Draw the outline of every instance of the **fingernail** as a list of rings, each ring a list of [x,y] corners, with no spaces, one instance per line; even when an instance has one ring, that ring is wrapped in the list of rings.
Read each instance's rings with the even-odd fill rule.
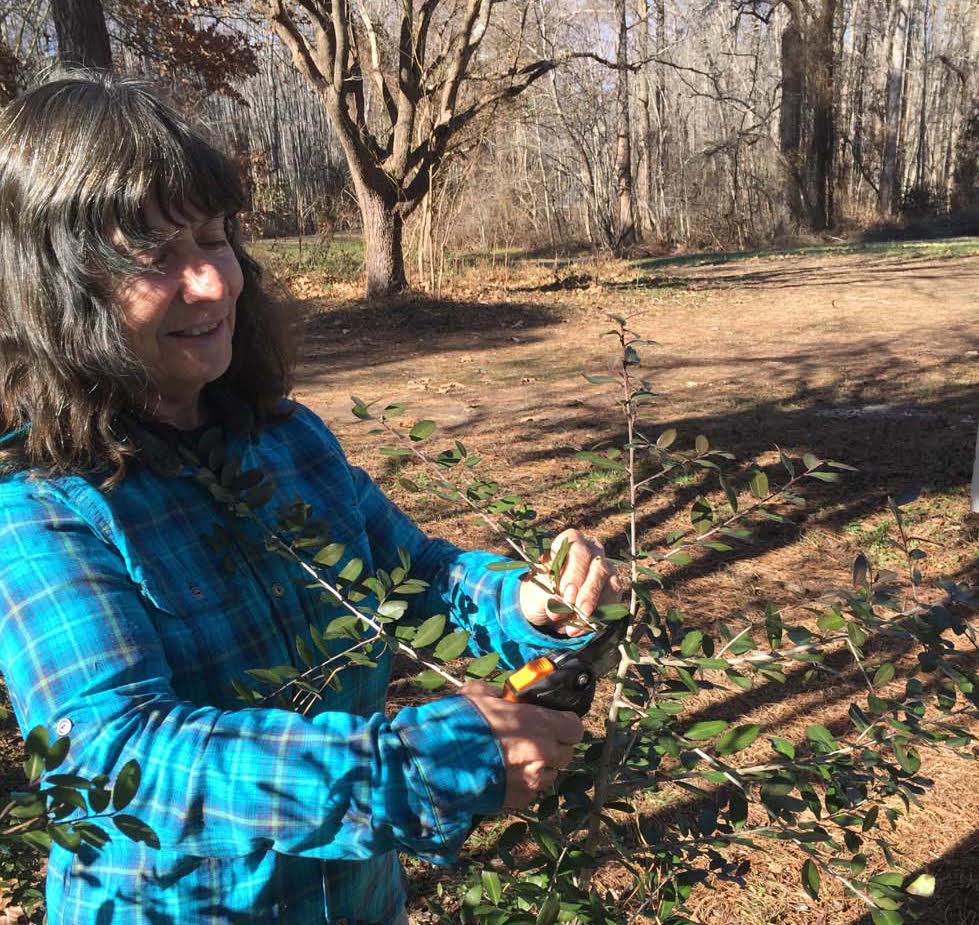
[[[567,584],[562,591],[562,595],[566,603],[573,605],[577,590],[576,586],[573,584]]]

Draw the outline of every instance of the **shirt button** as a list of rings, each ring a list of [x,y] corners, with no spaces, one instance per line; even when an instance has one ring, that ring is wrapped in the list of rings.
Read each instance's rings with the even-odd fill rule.
[[[73,727],[72,721],[68,718],[62,718],[57,723],[55,729],[56,732],[59,737],[65,737],[70,733]]]
[[[196,586],[191,586],[190,591],[191,595],[196,599],[200,600],[204,597],[204,593],[202,589]]]
[[[275,582],[271,587],[272,594],[276,597],[279,598],[283,597],[285,593],[285,588],[281,583]],[[342,924],[338,922],[338,925]]]

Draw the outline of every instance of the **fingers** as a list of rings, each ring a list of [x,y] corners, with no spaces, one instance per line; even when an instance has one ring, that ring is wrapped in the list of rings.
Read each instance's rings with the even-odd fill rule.
[[[567,603],[574,605],[579,591],[587,580],[591,563],[597,557],[603,557],[604,549],[601,543],[586,536],[578,530],[565,530],[557,536],[552,544],[552,551],[560,548],[565,541],[569,542],[568,554],[559,581],[558,591]]]
[[[557,549],[565,541],[569,542],[568,555],[559,582],[559,591],[565,603],[575,607],[588,618],[598,606],[618,599],[623,587],[613,568],[604,555],[604,548],[601,543],[576,530],[567,530],[558,535],[551,547]],[[554,623],[562,623],[572,618],[567,614],[551,615]],[[581,628],[570,628],[567,635],[579,635],[586,630]]]
[[[582,720],[575,713],[568,711],[560,711],[537,708],[543,711],[550,726],[556,741],[565,745],[574,745],[582,740],[584,733],[584,726]]]
[[[578,609],[587,616],[591,616],[609,587],[614,571],[604,557],[598,557],[591,561],[587,576],[574,602]]]

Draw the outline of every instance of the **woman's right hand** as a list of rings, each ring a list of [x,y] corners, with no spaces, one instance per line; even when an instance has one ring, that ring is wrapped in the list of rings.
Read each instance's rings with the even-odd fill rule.
[[[558,770],[570,762],[574,752],[574,745],[581,741],[584,730],[581,720],[575,713],[502,700],[500,689],[482,681],[469,681],[459,690],[483,715],[499,742],[506,769],[506,785],[505,808],[517,809],[526,807],[540,791],[553,785]]]

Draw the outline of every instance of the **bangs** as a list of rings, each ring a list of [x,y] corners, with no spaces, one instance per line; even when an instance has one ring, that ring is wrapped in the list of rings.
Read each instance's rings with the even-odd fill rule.
[[[198,218],[222,216],[229,220],[241,209],[243,196],[237,173],[224,156],[198,135],[190,132],[166,110],[161,111],[157,100],[152,100],[155,109],[141,131],[124,133],[125,143],[118,159],[117,182],[106,184],[107,201],[103,205],[102,230],[114,232],[115,240],[110,246],[118,253],[120,243],[128,255],[165,243],[171,235],[148,224],[145,206],[152,201],[171,225],[179,228]]]
[[[242,207],[243,195],[237,172],[227,159],[143,83],[125,78],[58,81],[40,88],[19,112],[15,111],[0,134],[25,143],[19,187],[33,191],[25,207],[46,212],[55,256],[70,263],[85,279],[134,270],[133,254],[163,244],[170,235],[151,226],[146,217],[146,204],[154,201],[167,221],[180,228],[195,216],[232,218]],[[17,140],[24,124],[42,125],[43,130]]]

